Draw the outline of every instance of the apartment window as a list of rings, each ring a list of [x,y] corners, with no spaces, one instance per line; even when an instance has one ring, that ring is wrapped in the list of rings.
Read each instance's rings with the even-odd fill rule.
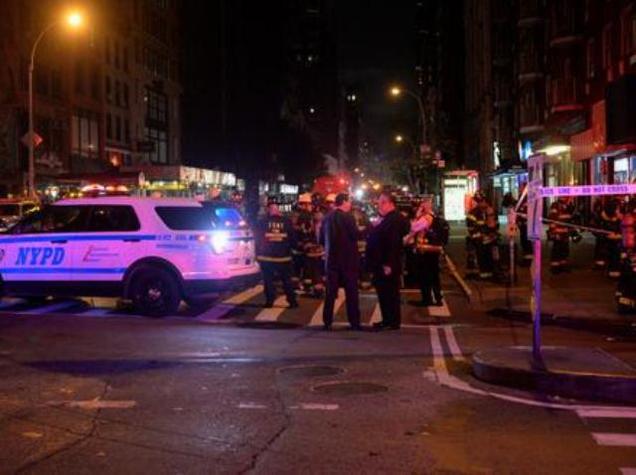
[[[129,144],[131,142],[130,137],[130,123],[128,119],[125,119],[124,122],[124,138],[125,142]]]
[[[114,43],[114,64],[116,68],[120,68],[120,45],[119,41],[115,40]]]
[[[118,142],[122,140],[122,124],[120,116],[116,116],[115,119],[115,138]]]
[[[121,85],[119,81],[117,79],[115,82],[115,105],[120,106],[121,104]]]
[[[106,137],[111,140],[113,136],[112,131],[112,116],[109,112],[106,117]]]
[[[61,72],[54,68],[51,72],[51,95],[53,98],[60,99],[62,98],[62,81]]]
[[[166,95],[151,89],[146,89],[147,115],[147,119],[149,123],[159,124],[164,125],[168,123],[167,104],[167,99]]]
[[[99,71],[98,66],[94,65],[91,71],[90,88],[91,86],[91,96],[94,100],[98,100],[100,95],[99,92]]]
[[[74,90],[76,94],[84,94],[85,90],[85,86],[84,82],[85,76],[85,66],[83,60],[79,60],[75,62],[74,77]]]
[[[587,41],[586,53],[587,75],[587,79],[591,79],[595,78],[596,74],[595,48],[595,39],[591,39]]]
[[[108,75],[105,78],[105,85],[106,101],[109,103],[113,102],[112,101],[112,88],[111,79]]]
[[[110,65],[111,59],[111,47],[110,40],[108,36],[107,35],[104,39],[105,59],[106,63]]]
[[[146,139],[155,143],[155,147],[154,151],[148,154],[151,163],[162,164],[167,164],[168,160],[167,151],[168,151],[167,132],[158,128],[146,127],[145,129]]]
[[[129,68],[129,54],[130,52],[128,46],[123,47],[123,58],[122,56],[123,62],[123,67],[124,71],[128,72]]]
[[[602,64],[604,69],[608,69],[612,67],[612,25],[610,24],[604,27],[602,40],[603,44],[602,53]]]
[[[123,83],[123,106],[127,108],[129,107],[129,87],[127,83]]]
[[[98,117],[95,113],[85,110],[78,110],[73,113],[71,124],[71,150],[74,155],[91,158],[98,158],[99,154],[99,136]]]

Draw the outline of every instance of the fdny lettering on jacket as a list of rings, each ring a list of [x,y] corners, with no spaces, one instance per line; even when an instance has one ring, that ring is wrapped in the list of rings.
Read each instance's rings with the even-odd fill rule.
[[[58,247],[19,247],[15,265],[18,266],[46,266],[50,265],[55,266],[60,264],[63,262],[65,255],[65,249]]]

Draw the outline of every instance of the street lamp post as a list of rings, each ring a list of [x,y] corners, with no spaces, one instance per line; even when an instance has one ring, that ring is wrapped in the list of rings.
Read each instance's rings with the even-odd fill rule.
[[[422,140],[422,144],[425,144],[427,139],[426,116],[424,106],[420,95],[408,89],[403,88],[395,86],[390,89],[391,96],[398,97],[403,93],[404,93],[415,99],[418,105],[420,116],[421,128]]]
[[[58,20],[52,23],[42,30],[36,39],[31,50],[29,67],[28,72],[28,132],[27,136],[29,153],[28,158],[28,194],[31,199],[36,199],[37,195],[35,187],[35,167],[34,150],[35,146],[34,141],[34,123],[33,92],[33,77],[35,62],[35,55],[39,44],[46,34],[64,21],[73,28],[79,27],[82,23],[82,16],[75,12],[68,15],[65,20]]]

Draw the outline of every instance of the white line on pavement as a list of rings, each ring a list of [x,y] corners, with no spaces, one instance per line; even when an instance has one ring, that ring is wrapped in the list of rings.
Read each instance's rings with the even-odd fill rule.
[[[444,330],[446,340],[452,354],[454,360],[459,361],[463,361],[464,359],[463,355],[455,337],[452,327],[446,326],[445,325]]]
[[[312,316],[308,326],[319,326],[323,324],[323,320],[324,300],[323,300]],[[345,301],[344,292],[341,288],[340,290],[334,304],[334,318],[338,311]]]
[[[472,299],[472,291],[466,282],[461,276],[458,271],[454,263],[448,254],[443,254],[446,261],[448,268],[455,279],[459,284],[465,293],[469,301]]]
[[[619,469],[622,475],[636,475],[636,468],[621,468]]]
[[[101,400],[98,398],[82,401],[71,401],[51,402],[46,405],[55,406],[64,406],[73,408],[88,409],[128,409],[136,406],[136,401],[132,400]]]
[[[431,306],[427,307],[429,315],[435,317],[449,317],[451,316],[449,308],[446,302],[446,300],[443,300],[443,305],[439,307]]]
[[[47,305],[30,310],[17,312],[17,313],[21,314],[36,315],[55,312],[61,310],[72,307],[78,305],[78,301],[66,301]]]
[[[262,310],[256,315],[255,320],[258,321],[277,321],[280,315],[288,308],[285,304],[287,300],[285,296],[279,296],[274,302],[272,308],[266,308]]]
[[[339,404],[331,404],[309,403],[301,403],[296,406],[290,406],[290,409],[312,410],[329,411],[339,410]]]
[[[576,411],[578,416],[582,418],[615,418],[636,419],[636,408],[610,408],[599,407],[597,408],[585,408]]]
[[[632,447],[636,447],[636,434],[614,433],[592,433],[593,437],[597,443],[602,446],[609,446]]]
[[[246,302],[262,292],[264,287],[261,284],[233,296],[214,306],[197,316],[197,320],[208,321],[215,321],[232,311],[237,306]]]
[[[433,354],[433,358],[434,370],[439,373],[443,376],[448,374],[448,373],[444,357],[444,353],[443,349],[437,328],[430,327],[430,331],[431,345]]]
[[[246,403],[239,403],[237,407],[240,409],[267,409],[267,405],[249,402]]]

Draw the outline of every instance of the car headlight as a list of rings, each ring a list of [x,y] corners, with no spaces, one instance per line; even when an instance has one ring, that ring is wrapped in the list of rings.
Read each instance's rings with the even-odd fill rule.
[[[215,253],[220,254],[224,252],[227,248],[229,241],[229,234],[224,231],[217,231],[212,233],[211,244],[212,242],[212,247]]]

